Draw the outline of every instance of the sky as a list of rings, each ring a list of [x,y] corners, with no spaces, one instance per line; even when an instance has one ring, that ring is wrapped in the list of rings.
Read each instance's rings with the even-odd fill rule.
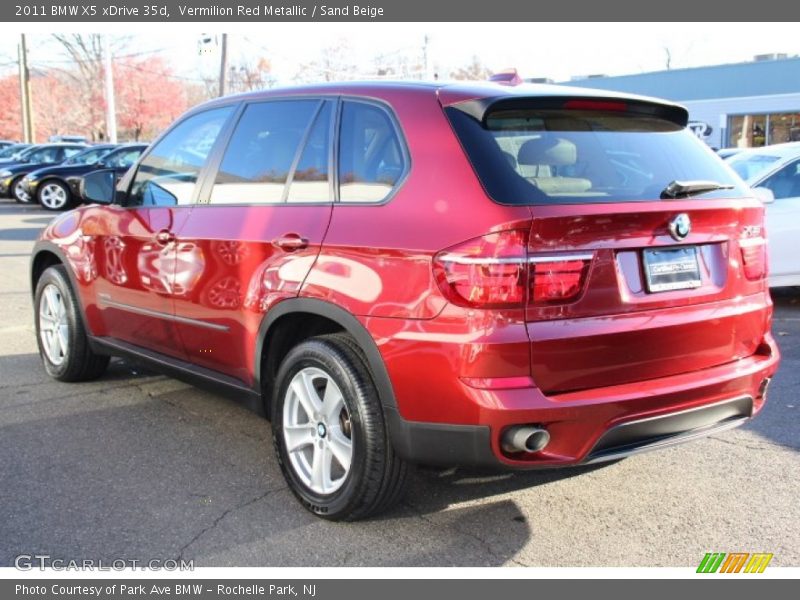
[[[370,75],[374,58],[376,54],[419,55],[427,35],[429,60],[441,73],[466,65],[475,55],[492,71],[513,67],[524,77],[546,77],[563,82],[575,76],[594,74],[618,75],[666,69],[669,50],[671,69],[745,61],[757,54],[770,53],[800,54],[800,36],[795,23],[395,23],[302,23],[196,24],[157,23],[153,24],[112,24],[102,26],[105,33],[128,36],[129,52],[161,55],[172,64],[177,74],[189,78],[214,74],[219,57],[214,54],[198,55],[198,40],[201,34],[228,31],[231,62],[263,57],[269,59],[278,83],[290,83],[301,64],[316,60],[326,48],[345,40],[360,72],[353,75]],[[34,24],[26,27],[31,66],[63,66],[64,56],[50,37],[54,24]],[[6,35],[0,42],[0,70],[14,71],[18,36]],[[90,33],[97,32],[97,24],[60,25],[61,31]]]

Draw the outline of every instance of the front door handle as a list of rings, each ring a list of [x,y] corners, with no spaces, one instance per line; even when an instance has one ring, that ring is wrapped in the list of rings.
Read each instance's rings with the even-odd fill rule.
[[[291,252],[307,248],[309,244],[309,240],[293,233],[289,233],[274,240],[273,244],[287,252]]]
[[[165,246],[170,243],[175,241],[175,235],[172,231],[165,229],[158,231],[155,235],[155,241],[160,245]]]

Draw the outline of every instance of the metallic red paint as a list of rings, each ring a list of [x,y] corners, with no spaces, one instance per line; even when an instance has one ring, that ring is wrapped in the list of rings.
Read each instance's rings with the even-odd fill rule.
[[[385,102],[396,113],[412,158],[410,173],[390,201],[374,205],[191,206],[168,208],[80,207],[46,229],[42,237],[61,248],[75,277],[91,334],[110,336],[226,374],[250,385],[255,381],[257,335],[264,316],[281,301],[300,296],[329,302],[356,316],[375,341],[390,376],[401,417],[409,421],[490,426],[493,454],[510,466],[557,465],[580,462],[606,429],[625,420],[680,410],[744,394],[754,397],[757,411],[762,405],[758,387],[777,369],[778,351],[770,334],[771,304],[765,281],[744,278],[738,242],[745,227],[762,224],[763,210],[757,200],[673,201],[592,205],[504,206],[488,200],[441,108],[465,99],[508,93],[498,88],[364,85],[302,89],[302,95],[363,96]],[[581,295],[566,303],[491,310],[460,307],[448,302],[435,281],[432,260],[439,251],[490,232],[528,230],[529,253],[591,251],[593,258]],[[640,249],[674,244],[667,234],[667,221],[681,211],[690,214],[695,228],[686,242],[701,247],[701,288],[648,295],[644,290],[638,258]],[[552,440],[545,451],[522,458],[505,456],[498,442],[505,426],[529,423],[546,425]],[[272,243],[288,235],[309,241],[295,250]],[[300,92],[286,89],[243,98],[291,96]]]

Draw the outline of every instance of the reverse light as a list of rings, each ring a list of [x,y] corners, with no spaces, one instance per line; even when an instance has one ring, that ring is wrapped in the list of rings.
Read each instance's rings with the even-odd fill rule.
[[[748,280],[756,280],[763,279],[767,273],[767,265],[766,240],[761,236],[756,238],[744,238],[739,240],[739,244],[741,251],[743,268],[745,276]]]
[[[554,257],[536,256],[530,258],[531,268],[531,302],[536,303],[561,302],[574,299],[581,293],[591,260],[592,254],[572,255]]]

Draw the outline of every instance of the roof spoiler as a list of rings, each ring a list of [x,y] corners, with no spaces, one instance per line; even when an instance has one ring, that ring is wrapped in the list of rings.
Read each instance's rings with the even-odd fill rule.
[[[648,116],[668,121],[684,128],[688,123],[688,110],[680,105],[641,98],[620,96],[578,96],[574,95],[554,96],[519,96],[515,95],[472,99],[457,103],[451,106],[471,116],[485,125],[487,114],[501,110],[548,109],[555,110],[593,110],[615,112],[622,112],[639,116]]]

